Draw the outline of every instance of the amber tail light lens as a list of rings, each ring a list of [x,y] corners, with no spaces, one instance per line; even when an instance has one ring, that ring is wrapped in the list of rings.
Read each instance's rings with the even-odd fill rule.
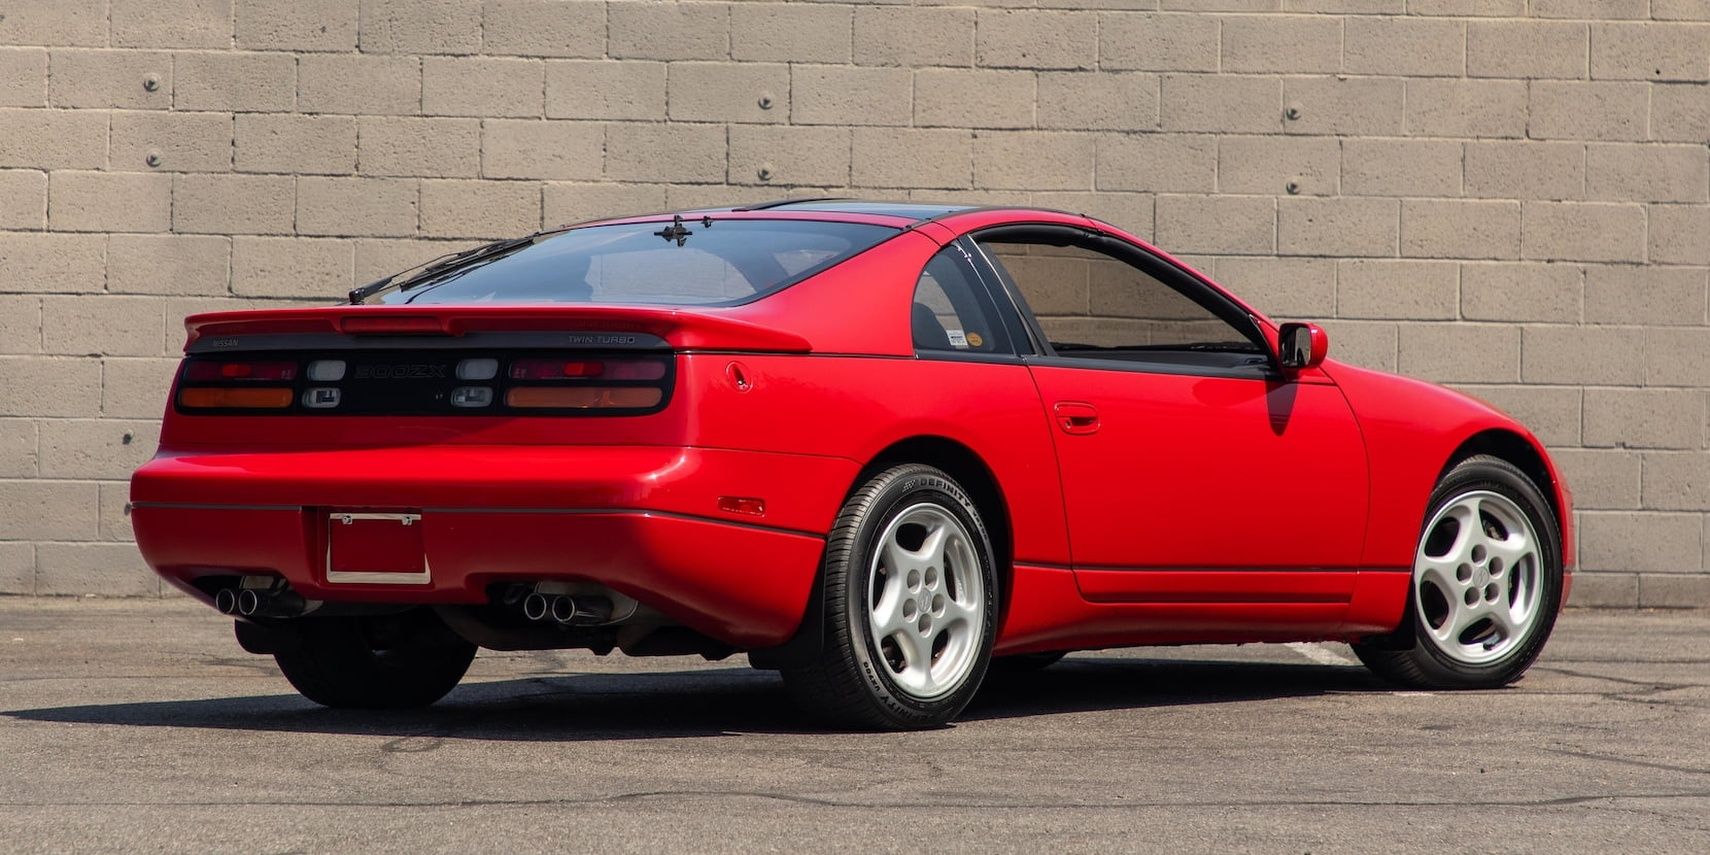
[[[515,408],[586,409],[643,409],[657,406],[663,398],[663,390],[659,388],[639,387],[558,386],[554,387],[522,387],[510,389],[506,395],[506,405]]]
[[[291,406],[294,398],[293,390],[289,388],[225,387],[212,388],[196,387],[180,389],[179,400],[182,407],[198,409],[283,409]]]

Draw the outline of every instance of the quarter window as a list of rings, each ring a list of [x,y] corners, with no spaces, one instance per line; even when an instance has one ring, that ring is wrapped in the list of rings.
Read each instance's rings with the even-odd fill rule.
[[[1011,352],[1007,337],[995,321],[997,316],[987,293],[967,256],[959,246],[952,245],[941,250],[926,265],[918,282],[911,307],[910,324],[916,351],[959,352],[989,354]]]

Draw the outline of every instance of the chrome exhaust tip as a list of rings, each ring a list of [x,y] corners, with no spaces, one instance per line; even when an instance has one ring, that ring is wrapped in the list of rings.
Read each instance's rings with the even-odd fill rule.
[[[260,610],[262,603],[260,595],[254,589],[244,589],[236,595],[236,606],[238,613],[246,617],[253,616]]]
[[[552,598],[550,614],[553,620],[561,624],[569,623],[576,619],[578,614],[577,602],[570,596],[560,595]]]
[[[538,621],[543,619],[547,616],[550,606],[548,598],[537,592],[532,592],[523,599],[522,609],[524,617],[532,621]]]
[[[213,605],[221,614],[231,615],[237,612],[238,606],[238,598],[236,592],[230,588],[222,588],[214,594]]]

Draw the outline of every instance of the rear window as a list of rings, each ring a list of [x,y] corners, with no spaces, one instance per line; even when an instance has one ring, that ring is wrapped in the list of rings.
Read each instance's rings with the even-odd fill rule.
[[[586,303],[704,305],[744,302],[776,291],[807,278],[898,233],[896,228],[856,223],[789,220],[683,220],[680,233],[671,223],[646,223],[584,227],[542,238],[531,245],[401,283],[368,297],[365,302],[388,304],[550,303]]]

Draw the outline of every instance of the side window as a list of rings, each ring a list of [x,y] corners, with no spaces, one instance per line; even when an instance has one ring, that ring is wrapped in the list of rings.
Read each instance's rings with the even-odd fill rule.
[[[976,242],[1031,309],[1052,349],[1062,356],[1229,367],[1265,364],[1268,360],[1263,349],[1243,331],[1140,266],[1098,250],[1075,245],[1061,245],[1005,238]]]
[[[988,295],[967,257],[959,247],[952,245],[940,250],[926,265],[916,287],[911,308],[910,322],[916,351],[944,351],[991,354],[1013,352]]]

